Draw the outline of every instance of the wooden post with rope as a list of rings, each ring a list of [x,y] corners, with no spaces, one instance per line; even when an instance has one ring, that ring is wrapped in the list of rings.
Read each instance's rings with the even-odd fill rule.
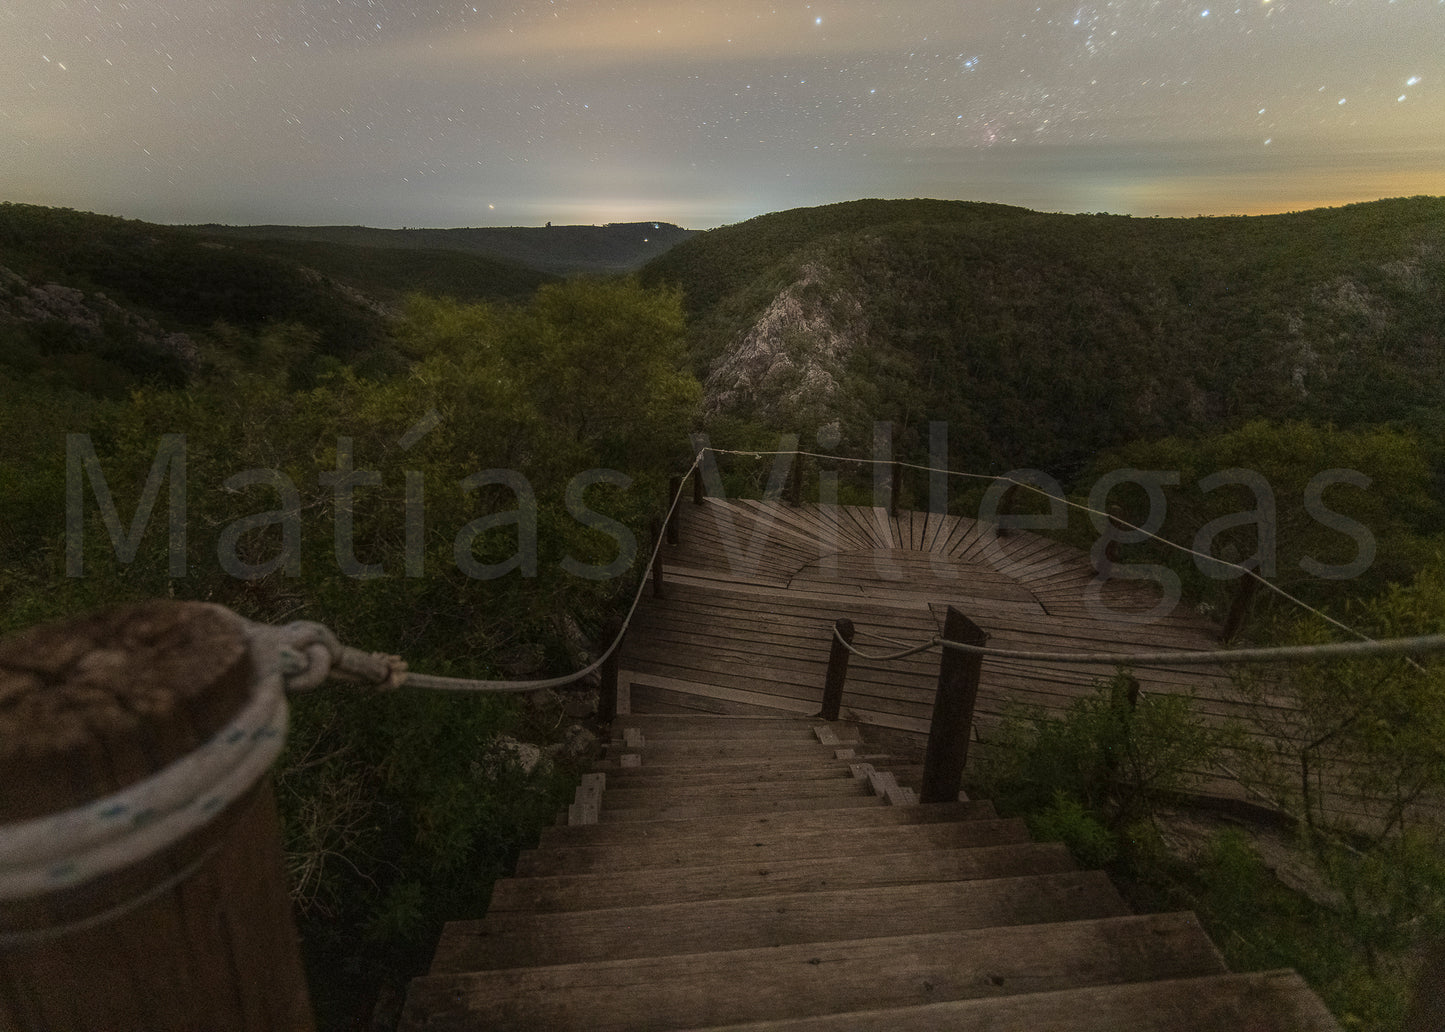
[[[1219,637],[1221,643],[1230,643],[1242,630],[1253,600],[1260,586],[1260,580],[1251,573],[1245,573],[1241,578]]]
[[[801,451],[797,451],[794,455],[786,500],[790,506],[795,508],[801,506],[801,500],[803,481],[803,455]]]
[[[1015,483],[1008,486],[1000,498],[997,508],[996,535],[1001,538],[1008,537],[1013,529],[1003,522],[1003,518],[1014,505],[1019,485]]]
[[[822,708],[819,715],[826,721],[839,720],[850,655],[848,647],[855,637],[855,626],[849,618],[840,618],[835,621],[835,634],[831,641],[830,656],[826,676]]]
[[[207,756],[234,757],[255,744],[235,729],[238,715],[252,712],[254,672],[245,631],[216,606],[158,600],[23,632],[0,643],[0,855],[25,841],[28,854],[0,863],[0,1028],[22,1032],[141,1028],[156,1032],[200,1029],[291,1032],[313,1027],[283,866],[278,817],[268,772],[253,781],[244,762],[228,768],[231,780],[200,774],[194,762]],[[255,736],[279,748],[283,716]],[[269,764],[268,752],[255,752],[251,763]],[[68,820],[37,824],[64,813]]]
[[[926,748],[919,803],[953,802],[957,800],[965,767],[983,658],[979,654],[944,648]],[[970,645],[985,645],[988,635],[958,610],[950,605],[947,611],[943,639]]]
[[[610,724],[617,714],[619,666],[621,642],[617,642],[617,647],[609,654],[600,667],[598,718],[600,722]],[[608,643],[615,641],[622,630],[621,621],[613,620],[608,623],[605,636]]]
[[[667,495],[669,510],[668,509],[666,539],[668,544],[675,546],[679,543],[680,530],[679,525],[681,513],[680,508],[674,506],[674,500],[679,499],[682,483],[682,478],[676,474],[669,477],[668,495]]]
[[[652,573],[653,597],[660,599],[665,597],[662,549],[659,548],[656,553]],[[651,540],[659,545],[663,539],[663,522],[661,517],[654,517],[651,522]]]

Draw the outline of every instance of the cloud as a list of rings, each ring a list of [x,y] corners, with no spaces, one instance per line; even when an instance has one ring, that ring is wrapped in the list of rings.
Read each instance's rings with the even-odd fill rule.
[[[400,61],[455,62],[475,68],[517,64],[553,63],[573,69],[698,61],[744,61],[767,58],[809,59],[886,50],[906,54],[919,46],[948,47],[954,38],[976,45],[983,34],[993,34],[986,9],[1002,8],[996,0],[972,5],[963,15],[956,4],[924,2],[904,20],[890,7],[865,2],[780,5],[754,2],[703,5],[652,2],[613,7],[563,8],[511,25],[489,22],[485,28],[417,36],[390,55]],[[909,25],[930,23],[948,28],[930,33],[911,31]]]

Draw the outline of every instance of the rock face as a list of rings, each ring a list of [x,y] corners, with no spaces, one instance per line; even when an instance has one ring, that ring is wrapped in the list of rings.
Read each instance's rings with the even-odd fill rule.
[[[866,342],[867,328],[861,304],[852,293],[837,283],[831,271],[813,262],[800,267],[796,280],[780,290],[742,338],[730,346],[714,364],[705,383],[705,409],[710,413],[752,410],[765,417],[795,416],[803,411],[823,414],[838,396],[844,365],[851,354]]]
[[[166,331],[162,326],[123,307],[99,291],[88,295],[79,289],[52,282],[36,285],[6,267],[0,265],[0,324],[40,323],[53,325],[83,339],[97,341],[108,338],[132,338],[138,347],[169,354],[182,362],[188,371],[195,366],[198,349],[187,334]]]
[[[504,736],[497,738],[494,744],[498,752],[512,757],[525,773],[532,774],[544,761],[544,752],[542,748],[534,744],[523,742],[509,736]]]

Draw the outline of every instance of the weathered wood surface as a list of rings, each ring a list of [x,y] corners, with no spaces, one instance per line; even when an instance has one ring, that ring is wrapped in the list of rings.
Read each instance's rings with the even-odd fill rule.
[[[937,1032],[942,1029],[1017,1030],[1063,1030],[1079,1032],[1239,1032],[1246,1030],[1304,1032],[1338,1032],[1339,1027],[1299,976],[1291,971],[1205,976],[1189,979],[1086,987],[1038,994],[963,1001],[817,1017],[709,1027],[710,1032]]]
[[[1214,948],[1190,914],[1114,917],[1053,925],[953,931],[626,961],[615,960],[422,980],[412,992],[435,992],[430,1028],[460,1030],[478,1027],[467,1022],[485,1013],[488,1028],[631,1032],[698,1027],[766,1018],[787,1018],[923,1004],[942,998],[965,999],[1051,991],[1087,981],[1104,984],[1217,973],[1225,970]]]
[[[1017,844],[945,849],[920,848],[910,852],[852,853],[809,858],[788,857],[765,865],[754,860],[671,868],[621,869],[599,874],[576,874],[504,879],[495,887],[488,912],[521,911],[550,912],[690,901],[710,898],[755,896],[926,883],[941,877],[961,881],[1014,875],[1056,873],[1077,868],[1063,844],[1026,842]],[[848,849],[853,843],[843,842],[837,848]]]
[[[521,852],[515,869],[518,876],[576,873],[598,873],[631,869],[691,867],[703,862],[754,862],[767,866],[781,860],[830,857],[853,858],[900,851],[960,848],[1030,841],[1026,825],[1019,819],[946,820],[932,825],[880,824],[850,829],[851,822],[836,819],[862,814],[870,817],[902,812],[901,806],[830,812],[841,827],[763,836],[736,835],[631,845],[623,842],[552,846],[541,850]],[[627,825],[600,825],[596,826],[641,830]],[[817,816],[811,811],[780,816]]]
[[[0,905],[0,936],[27,934],[31,942],[0,947],[0,1029],[53,1031],[109,1029],[305,1030],[311,1019],[282,862],[278,820],[269,781],[265,780],[218,813],[211,823],[145,860],[63,891]],[[80,806],[141,781],[192,751],[225,726],[249,698],[252,669],[239,627],[208,605],[156,601],[29,631],[0,642],[0,825]]]
[[[977,881],[947,882],[650,905],[635,907],[547,914],[496,913],[476,922],[451,922],[444,932],[433,961],[433,972],[452,972],[716,951],[974,928],[1074,920],[1125,915],[1129,911],[1103,872],[1065,872]]]
[[[622,677],[650,709],[686,712],[811,714],[821,708],[835,621],[846,616],[857,628],[856,646],[884,653],[897,648],[868,634],[911,644],[939,635],[947,606],[955,606],[989,633],[989,646],[1020,651],[1107,652],[1217,649],[1219,626],[1182,606],[1151,616],[1158,588],[1148,581],[1099,580],[1086,554],[1031,533],[1017,531],[1001,539],[989,524],[959,516],[852,506],[791,508],[777,503],[710,499],[691,511],[687,533],[665,552],[669,570],[669,598],[640,608],[621,660]],[[861,724],[923,737],[928,731],[939,667],[937,650],[904,659],[881,661],[851,656],[840,715]],[[1051,662],[984,660],[973,721],[976,737],[985,740],[1010,708],[1025,704],[1057,715],[1114,672],[1109,668]],[[1288,730],[1294,712],[1288,701],[1245,698],[1223,668],[1153,667],[1134,670],[1144,693],[1189,694],[1205,721],[1237,723],[1252,744],[1271,745]],[[1253,798],[1228,772],[1204,771],[1203,793],[1235,800]],[[1370,803],[1335,795],[1328,804],[1341,815],[1364,816]]]
[[[1103,873],[1079,870],[1063,846],[1032,843],[1021,820],[998,820],[991,805],[978,802],[888,806],[878,796],[833,794],[841,787],[906,801],[891,768],[819,754],[776,761],[779,746],[796,747],[801,730],[816,740],[853,736],[848,725],[818,725],[806,718],[665,714],[621,720],[613,752],[642,736],[643,767],[608,774],[599,824],[545,829],[538,849],[522,853],[515,876],[497,885],[487,917],[446,926],[429,975],[413,981],[401,1025],[406,1032],[487,1029],[617,1030],[712,1029],[753,1020],[773,1024],[837,1019],[848,1028],[892,1029],[896,1027],[1097,1028],[1092,1014],[1059,1015],[1050,1009],[1053,995],[1081,987],[1188,984],[1211,998],[1202,1014],[1234,1014],[1245,1028],[1276,1032],[1312,1027],[1317,1000],[1292,1000],[1293,984],[1263,1012],[1255,999],[1240,1008],[1238,987],[1191,914],[1133,916]],[[935,1022],[932,1004],[996,1003],[1007,999],[1024,1023]],[[1126,997],[1144,1016],[1138,1023],[1126,1002],[1103,997],[1116,1028],[1159,1027],[1160,991]],[[827,808],[761,815],[729,812],[776,796]],[[648,768],[650,757],[659,753],[684,762]],[[887,760],[864,740],[851,751]],[[743,763],[750,728],[758,761]],[[871,801],[869,809],[837,808],[846,799]],[[660,820],[680,806],[694,815]]]

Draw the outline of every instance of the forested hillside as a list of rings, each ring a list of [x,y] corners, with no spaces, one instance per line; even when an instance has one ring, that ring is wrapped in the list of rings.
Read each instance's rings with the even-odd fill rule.
[[[139,599],[173,597],[217,602],[264,623],[318,620],[354,646],[401,655],[417,670],[481,677],[551,676],[585,666],[636,578],[630,566],[668,475],[684,458],[700,388],[683,370],[684,320],[677,294],[620,281],[568,281],[468,254],[209,240],[163,227],[60,210],[3,205],[0,223],[0,633]],[[394,1020],[399,988],[427,962],[442,921],[482,913],[493,881],[570,794],[592,745],[586,700],[328,688],[293,699],[288,748],[276,775],[291,885],[321,1028],[369,1028]]]
[[[711,415],[804,431],[839,418],[850,449],[868,448],[873,420],[895,420],[903,448],[918,455],[930,420],[948,420],[957,461],[980,472],[1032,465],[1070,476],[1100,449],[1142,438],[1228,426],[1259,416],[1349,424],[1389,421],[1435,426],[1445,386],[1445,199],[1414,198],[1278,216],[1179,220],[1040,214],[1002,206],[930,201],[863,201],[771,215],[694,237],[645,267],[643,281],[680,286],[692,320],[690,346]]]
[[[216,239],[360,246],[389,250],[429,250],[475,254],[557,275],[588,274],[616,274],[629,272],[693,235],[692,231],[664,222],[634,222],[597,226],[575,225],[535,227],[486,227],[447,229],[381,229],[359,226],[232,226],[206,225],[186,228]]]
[[[471,254],[217,240],[149,223],[59,209],[0,203],[0,328],[5,333],[0,369],[89,393],[113,396],[145,381],[181,386],[195,373],[202,358],[196,339],[208,340],[212,357],[254,364],[271,347],[300,384],[346,365],[379,373],[402,368],[386,326],[410,292],[420,290],[465,301],[524,299],[553,276]]]
[[[583,243],[582,268],[650,248],[688,236],[633,277],[558,277],[449,247],[469,231],[418,231],[396,247],[311,239],[306,230],[211,233],[15,204],[0,209],[0,632],[133,599],[168,596],[216,601],[263,622],[318,619],[357,647],[396,653],[424,672],[516,677],[563,674],[591,658],[636,582],[636,557],[671,475],[691,462],[690,432],[707,429],[720,447],[771,449],[783,433],[842,456],[871,453],[876,421],[892,422],[895,456],[926,461],[931,423],[947,423],[949,467],[978,474],[1041,469],[1069,495],[1238,563],[1370,636],[1445,633],[1445,199],[1415,198],[1263,218],[1164,220],[1042,214],[998,205],[943,201],[863,201],[774,214],[698,235],[643,223]],[[1445,795],[1445,689],[1439,662],[1392,659],[1333,665],[1241,687],[1295,700],[1313,745],[1295,756],[1301,778],[1250,789],[1297,822],[1309,892],[1278,882],[1243,840],[1220,839],[1179,868],[1157,829],[1119,809],[1114,749],[1150,748],[1150,730],[1109,700],[1058,725],[1021,719],[1019,757],[1036,832],[1115,855],[1112,870],[1151,906],[1197,908],[1238,967],[1299,966],[1350,1028],[1399,1029],[1417,940],[1445,930],[1445,830],[1413,804]],[[293,889],[323,1028],[384,1027],[398,987],[426,961],[442,921],[482,913],[491,883],[570,791],[586,701],[338,691],[301,695],[278,782]],[[1184,601],[1221,618],[1238,581],[1163,543],[1123,539],[1120,562],[1182,586]],[[1392,826],[1373,839],[1323,821],[1308,786],[1323,770],[1391,803]],[[1261,590],[1243,636],[1262,642],[1337,640],[1341,629]],[[761,490],[770,460],[723,460],[728,490]],[[1054,533],[1094,550],[1101,527],[1075,511]],[[1119,471],[1159,471],[1155,493],[1130,480],[1101,500],[1090,491]],[[988,479],[953,483],[952,509],[974,516]],[[869,500],[872,470],[843,478],[843,500]],[[926,507],[930,483],[910,473],[902,503]]]

